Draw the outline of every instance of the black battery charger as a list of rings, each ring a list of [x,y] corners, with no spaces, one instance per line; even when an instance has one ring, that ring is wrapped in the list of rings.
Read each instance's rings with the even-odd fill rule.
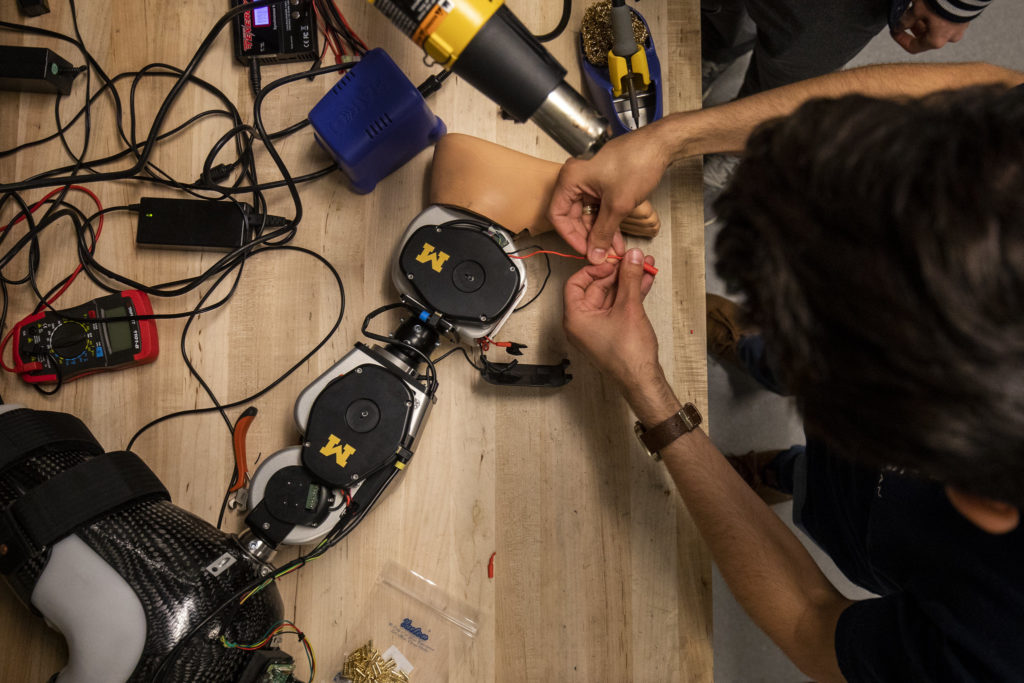
[[[235,18],[233,34],[235,59],[243,65],[264,64],[315,59],[319,53],[316,19],[311,0],[278,0],[243,11]],[[249,4],[252,0],[232,0],[232,7]]]
[[[0,90],[50,93],[64,95],[70,94],[74,78],[83,70],[75,67],[48,48],[2,45],[0,49]]]
[[[178,249],[229,251],[242,247],[249,239],[250,231],[248,217],[251,210],[247,205],[227,202],[143,197],[140,201],[136,239],[137,246]]]

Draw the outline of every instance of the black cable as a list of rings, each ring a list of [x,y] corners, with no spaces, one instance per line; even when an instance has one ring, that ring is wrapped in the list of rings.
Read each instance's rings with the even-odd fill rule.
[[[48,390],[43,388],[39,383],[32,383],[33,388],[39,393],[44,396],[50,396],[54,395],[59,391],[63,384],[63,375],[60,364],[55,355],[51,350],[48,354],[53,365],[56,378],[56,384],[52,389]]]
[[[9,298],[6,283],[1,276],[0,279],[0,293],[2,293],[3,299],[3,303],[2,312],[0,312],[0,337],[1,339],[6,329],[6,320],[9,308]]]
[[[84,158],[87,153],[91,136],[91,111],[87,106],[85,115],[82,151],[79,155],[75,155],[63,134],[59,137],[70,157],[77,162],[77,167],[70,173],[74,177],[84,164]],[[73,27],[76,39],[84,55],[88,54],[79,27],[76,8],[74,0],[69,0],[69,6],[71,13]],[[91,95],[91,69],[85,68],[86,83],[85,102],[89,102]],[[59,109],[60,97],[56,97],[55,102],[55,119],[59,131],[60,127]],[[86,57],[88,65],[89,57]]]
[[[338,286],[341,298],[338,315],[330,330],[313,348],[283,374],[266,386],[251,395],[241,399],[222,404],[221,408],[225,410],[253,402],[270,391],[282,382],[307,361],[326,344],[340,326],[344,315],[346,304],[344,286],[340,275],[327,259],[314,251],[292,245],[277,245],[264,247],[253,252],[249,258],[271,251],[284,250],[294,251],[310,255],[324,264],[335,279]],[[198,408],[175,412],[150,421],[136,432],[129,441],[126,450],[131,450],[133,444],[144,432],[156,425],[169,420],[188,415],[194,415],[212,412],[219,409],[212,407]]]
[[[216,200],[227,198],[235,194],[249,192],[259,192],[288,185],[285,180],[239,186],[246,174],[238,177],[232,186],[220,185],[202,178],[198,182],[190,184],[175,181],[164,172],[165,178],[154,176],[136,176],[125,179],[147,182],[174,187],[201,199]],[[102,86],[66,125],[58,126],[58,131],[48,136],[0,152],[1,157],[62,136],[107,89],[113,88],[113,83],[123,78],[133,77],[131,114],[132,126],[134,131],[134,92],[140,76],[171,76],[180,77],[182,70],[169,65],[156,63],[148,65],[139,71],[119,74]],[[225,104],[226,110],[208,110],[195,116],[171,130],[157,136],[156,141],[165,140],[203,118],[213,115],[229,116],[236,124],[241,122],[241,116],[228,97],[214,86],[194,76],[189,76],[188,81],[213,94]],[[125,149],[101,159],[89,160],[84,163],[90,168],[119,160],[130,154],[140,157],[138,151],[145,143],[134,142]],[[242,162],[251,161],[251,155],[246,159],[251,138],[246,138],[244,145],[236,138],[240,156],[232,164],[222,165],[225,176]],[[269,139],[277,139],[294,133],[310,125],[307,118],[268,135]],[[296,184],[312,181],[328,174],[337,167],[332,165],[291,179]],[[33,176],[30,180],[45,178],[74,169],[79,164],[74,164]],[[198,192],[213,191],[218,193],[218,197],[207,197]],[[121,137],[127,141],[128,137],[121,131]],[[160,68],[167,71],[153,71]]]
[[[87,153],[91,138],[91,117],[90,110],[86,109],[81,153],[76,155],[64,135],[60,136],[61,142],[68,154],[76,162],[70,174],[71,179],[77,175],[83,166],[83,160]],[[79,48],[88,64],[92,58],[85,46],[80,32],[74,0],[69,0],[73,26],[75,33],[75,43]],[[66,184],[60,190],[56,201],[44,211],[42,222],[48,221],[53,213],[62,203],[70,189],[70,184]],[[86,81],[85,103],[89,103],[91,88],[91,70],[85,67]],[[39,261],[39,246],[37,241],[33,238],[30,248],[30,260]],[[58,129],[61,129],[59,113],[60,99],[59,95],[55,100],[55,118]],[[97,64],[97,73],[102,73]]]
[[[156,141],[163,141],[179,133],[204,118],[216,115],[231,118],[236,124],[241,122],[240,114],[224,93],[211,84],[193,75],[189,81],[216,96],[231,109],[211,109],[197,114],[169,131],[160,134]],[[119,80],[144,74],[149,77],[162,77],[180,76],[181,70],[166,64],[155,63],[145,66],[140,71],[119,73],[112,78],[110,83],[104,83],[92,96],[89,102],[90,106]],[[56,132],[42,138],[20,144],[7,150],[0,150],[0,158],[52,141],[68,131],[84,114],[87,106],[83,106],[70,121],[65,124]],[[144,143],[137,143],[134,148],[130,147],[103,158],[88,160],[86,165],[93,167],[115,162],[137,151]],[[303,119],[281,130],[268,135],[272,139],[282,138],[299,131],[310,125],[308,119]],[[204,186],[201,182],[186,186],[193,190],[215,189],[225,194],[253,191],[251,187],[235,188]],[[295,182],[299,183],[321,177],[337,167],[333,165],[327,168],[302,176],[294,177]],[[67,172],[75,167],[71,165],[49,171],[36,177],[46,177],[53,174]],[[261,185],[258,189],[270,189],[283,186],[283,181]],[[151,71],[157,68],[169,70],[161,72]],[[238,164],[237,159],[232,168]],[[133,178],[138,181],[144,178]]]
[[[180,74],[180,70],[170,66],[156,63],[145,66],[132,77],[129,100],[130,128],[130,138],[127,142],[128,149],[138,160],[140,156],[139,148],[140,144],[136,137],[136,114],[135,101],[137,88],[142,79],[153,71],[153,75],[160,73],[155,69],[164,69],[171,74]],[[160,178],[175,188],[201,199],[220,200],[225,196],[209,198],[194,191],[185,184],[178,182],[151,161],[146,164],[144,171],[151,178]],[[243,167],[243,173],[255,174],[251,150],[247,140],[236,139],[235,144],[239,162]],[[203,88],[219,99],[228,109],[232,122],[236,125],[241,122],[241,115],[224,93],[214,86]],[[258,205],[258,200],[254,199],[254,205]]]
[[[180,352],[187,369],[203,389],[223,419],[229,431],[233,433],[233,425],[225,410],[221,405],[213,391],[202,376],[196,369],[188,355],[186,344],[187,334],[198,315],[194,312],[186,320],[180,338]],[[245,261],[239,263],[238,268],[225,271],[203,295],[193,311],[201,310],[203,305],[226,278],[234,272],[234,280],[227,295],[222,300],[230,299],[236,290],[244,271]]]
[[[146,285],[119,274],[103,266],[96,259],[93,254],[89,253],[83,229],[78,231],[79,260],[87,277],[104,290],[112,293],[119,292],[123,288],[137,289],[153,296],[170,297],[182,295],[194,290],[210,279],[235,266],[247,255],[257,247],[269,244],[274,240],[294,234],[294,228],[288,224],[284,227],[256,237],[223,256],[200,275],[190,278],[153,285]],[[167,319],[179,317],[187,317],[188,313],[179,314],[154,314],[150,316],[138,316],[133,319]],[[14,254],[10,253],[0,258],[0,271]],[[101,279],[97,273],[110,280],[119,284],[115,287]],[[198,312],[206,312],[220,306],[216,304]],[[91,222],[98,214],[87,219]],[[121,209],[135,207],[115,207]]]
[[[351,31],[334,3],[326,0],[314,0],[317,12],[321,20],[325,34],[335,34],[345,40],[355,55],[364,55],[368,50],[366,44]],[[326,42],[330,43],[329,37],[325,37]]]
[[[346,63],[319,68],[313,71],[306,71],[282,77],[265,86],[255,98],[253,108],[253,114],[254,126],[263,144],[280,171],[292,197],[296,212],[292,222],[295,226],[300,222],[302,215],[302,207],[298,192],[288,170],[267,133],[262,120],[262,104],[265,98],[273,91],[282,86],[308,77],[345,70],[352,67],[354,63]]]
[[[268,5],[277,0],[255,0],[234,7],[220,17],[211,29],[184,70],[182,76],[178,78],[165,98],[153,121],[148,138],[136,164],[130,168],[120,171],[88,175],[77,178],[73,176],[32,180],[0,185],[0,191],[16,190],[16,191],[58,185],[65,185],[74,182],[94,182],[124,179],[135,175],[145,169],[148,160],[153,151],[155,140],[160,134],[164,120],[171,106],[177,98],[184,86],[225,26],[236,16],[255,7]],[[0,22],[0,27],[21,30],[26,28],[7,22]],[[61,39],[68,39],[52,32],[45,32]]]
[[[118,133],[128,146],[127,152],[134,153],[137,159],[142,157],[137,151],[140,146],[135,139],[135,114],[134,99],[135,89],[142,75],[147,71],[154,68],[163,68],[178,75],[180,81],[183,74],[182,70],[166,65],[151,65],[136,73],[132,86],[131,115],[132,143],[129,142],[121,123],[122,115],[120,101],[112,80],[108,78],[94,58],[85,49],[80,33],[76,33],[78,40],[50,32],[41,31],[47,35],[52,35],[73,43],[82,51],[89,63],[105,81],[100,90],[109,88],[114,96]],[[255,170],[249,150],[249,139],[243,145],[240,139],[235,141],[239,154],[239,161],[243,162],[244,171],[235,182],[236,187],[247,177],[251,178],[253,185],[253,202],[256,207],[263,207],[263,202],[255,175]],[[153,164],[148,164],[146,170],[155,182],[172,186],[202,199],[231,199],[230,193],[221,192],[220,197],[212,198],[200,194],[185,184],[176,181]],[[58,130],[55,136],[60,138],[69,155],[75,160],[75,165],[56,171],[49,171],[29,179],[31,181],[52,176],[57,173],[71,169],[74,175],[82,164],[84,155],[77,155],[72,151],[64,138],[63,133],[70,126],[61,126],[58,113],[56,117]],[[185,79],[196,82],[219,98],[227,106],[232,117],[236,122],[242,120],[232,102],[216,87],[190,76]],[[88,123],[90,107],[95,98],[88,96],[88,91],[86,103],[75,119],[84,112],[86,117],[87,127],[86,135],[88,136]],[[286,132],[297,130],[302,127],[301,122],[289,128]],[[115,154],[113,158],[120,158],[123,154]],[[130,179],[141,180],[145,177],[134,177]],[[170,136],[161,134],[157,139]],[[204,190],[210,188],[199,186]],[[165,107],[168,102],[165,97]],[[67,190],[62,190],[62,196]],[[20,146],[14,149],[24,148]],[[33,251],[37,248],[33,245]],[[192,121],[197,120],[195,116]],[[57,104],[59,108],[59,98]]]
[[[35,218],[28,205],[18,193],[5,193],[0,200],[0,209],[4,206],[8,199],[13,199],[21,207],[21,211],[13,217],[0,237],[0,243],[4,242],[12,232],[11,228],[20,217],[25,220],[28,231],[24,237],[17,241],[12,249],[15,253],[34,240],[34,235],[38,229]],[[28,275],[24,279],[16,280],[3,276],[6,282],[13,285],[22,284],[28,281]],[[28,257],[30,264],[34,260],[38,263],[39,253],[30,249]],[[0,274],[13,256],[9,258],[5,257],[0,258]]]
[[[37,234],[50,225],[65,217],[70,218],[76,234],[85,229],[83,224],[84,216],[80,210],[70,204],[63,208],[54,212],[40,223]],[[32,291],[42,303],[50,296],[42,294],[36,282],[36,272],[38,268],[38,260],[29,258],[27,279]],[[92,232],[92,244],[95,245],[95,234]],[[32,244],[37,244],[37,240],[33,239]],[[57,291],[55,287],[50,293]]]
[[[14,30],[52,38],[68,42],[79,49],[86,61],[87,65],[97,68],[98,73],[102,73],[98,65],[81,41],[63,34],[36,27],[0,21],[0,29]],[[77,15],[72,1],[71,3],[72,17],[77,32]],[[89,102],[89,72],[86,68],[87,85],[86,108]],[[120,102],[115,89],[114,94],[115,108],[120,113]],[[87,109],[83,110],[87,119],[89,115]],[[88,139],[88,133],[84,138]],[[67,184],[65,183],[53,183],[57,184]]]
[[[426,364],[428,372],[424,379],[427,384],[425,391],[429,396],[435,395],[438,385],[435,363],[424,352],[405,341],[391,336],[387,337],[370,332],[368,328],[371,322],[382,313],[399,308],[405,308],[415,315],[421,311],[404,302],[384,305],[372,311],[365,316],[361,328],[361,333],[368,338],[386,344],[395,344],[404,348],[415,354]]]
[[[570,19],[572,7],[572,0],[563,0],[563,5],[562,14],[558,23],[554,29],[550,32],[542,35],[534,35],[535,39],[542,43],[550,41],[560,36],[564,31],[568,25]]]
[[[460,345],[454,347],[439,357],[434,360],[435,365],[436,365],[455,353],[461,351],[469,365],[479,372],[483,372],[483,368],[477,365],[470,357],[465,347]]]
[[[532,298],[524,304],[514,309],[513,314],[521,311],[536,301],[538,297],[542,294],[546,287],[551,276],[552,272],[550,260],[548,254],[541,254],[545,257],[546,272],[545,276],[539,288]],[[517,254],[527,249],[541,249],[540,245],[531,245],[514,251],[509,253]]]
[[[216,528],[221,531],[227,507],[231,494],[230,488],[237,476],[237,464],[235,464],[232,472],[231,479],[222,499],[217,519]]]
[[[0,151],[0,157],[15,153],[29,147],[49,142],[69,130],[92,104],[108,89],[114,89],[114,83],[124,78],[141,76],[180,76],[180,69],[157,63],[148,65],[138,72],[123,72],[101,87],[68,123],[49,136],[25,143],[11,149]],[[240,114],[226,95],[213,85],[194,76],[188,80],[217,97],[227,106],[228,110],[209,110],[193,117],[170,131],[158,135],[157,140],[165,140],[205,116],[214,113],[228,116],[237,122],[241,120]],[[137,151],[143,145],[139,142],[134,146],[128,143],[128,147],[120,152],[100,159],[86,161],[89,166],[95,166],[111,163]],[[68,171],[73,166],[65,166],[32,177],[40,178]],[[157,67],[172,70],[168,72],[148,72]],[[127,141],[127,136],[121,131],[122,137]]]

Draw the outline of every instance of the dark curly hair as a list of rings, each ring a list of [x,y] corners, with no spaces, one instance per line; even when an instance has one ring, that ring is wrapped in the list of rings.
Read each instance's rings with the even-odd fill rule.
[[[714,207],[725,224],[716,243],[717,269],[730,288],[745,295],[752,318],[762,329],[787,386],[800,401],[807,429],[843,455],[871,465],[903,467],[941,483],[1024,507],[1024,93],[991,86],[940,93],[918,100],[886,101],[857,96],[807,102],[793,116],[767,123],[755,132],[731,183]]]

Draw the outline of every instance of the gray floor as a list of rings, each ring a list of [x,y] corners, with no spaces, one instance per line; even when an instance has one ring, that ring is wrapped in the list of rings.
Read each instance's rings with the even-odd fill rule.
[[[803,442],[801,422],[793,403],[764,391],[749,378],[727,370],[713,361],[709,361],[709,398],[714,441],[726,453],[736,453],[782,447]],[[751,621],[732,596],[716,568],[714,574],[714,621],[715,679],[717,683],[788,683],[808,680]],[[919,60],[944,62],[985,61],[1024,71],[1024,44],[1019,37],[1024,24],[1024,3],[1017,0],[995,0],[990,8],[973,23],[960,43],[914,57],[907,54],[886,34],[879,35],[851,65]],[[827,575],[844,594],[854,600],[870,595],[847,582],[832,563],[806,537],[794,529],[808,547]],[[715,85],[709,105],[733,97],[739,84],[745,64],[736,64]],[[724,288],[709,259],[707,266],[707,290],[724,295]],[[787,503],[774,506],[774,511],[791,526],[791,505]],[[713,245],[719,226],[712,220],[706,228],[706,244]],[[705,214],[711,219],[710,196],[705,196]]]

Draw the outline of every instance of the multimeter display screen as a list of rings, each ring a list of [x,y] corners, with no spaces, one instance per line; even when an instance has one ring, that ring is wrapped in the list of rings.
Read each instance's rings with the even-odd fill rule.
[[[270,10],[269,6],[262,6],[264,7],[259,7],[252,10],[253,16],[253,25],[259,27],[270,26]]]
[[[111,351],[123,350],[132,348],[132,340],[130,324],[128,321],[107,322],[107,330],[110,343],[113,347]],[[129,315],[127,310],[123,305],[110,308],[104,308],[103,313],[105,318],[116,317],[123,317]]]

